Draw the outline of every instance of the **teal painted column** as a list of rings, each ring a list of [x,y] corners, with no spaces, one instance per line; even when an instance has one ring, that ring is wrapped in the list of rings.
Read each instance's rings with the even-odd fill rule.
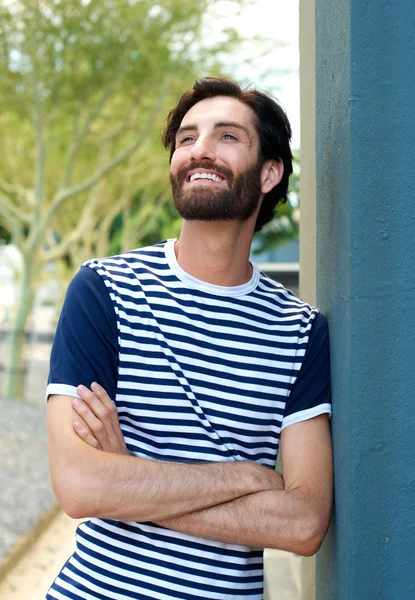
[[[317,203],[317,304],[328,317],[331,333],[334,450],[335,460],[335,513],[332,526],[317,559],[317,600],[413,600],[415,596],[415,175],[415,2],[411,0],[316,0],[316,127]]]

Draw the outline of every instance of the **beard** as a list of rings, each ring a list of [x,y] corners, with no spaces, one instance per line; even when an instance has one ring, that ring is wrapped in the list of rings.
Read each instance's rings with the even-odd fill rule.
[[[221,221],[235,220],[244,221],[251,217],[256,210],[260,199],[261,191],[260,178],[262,166],[259,161],[235,177],[230,169],[218,168],[207,162],[198,163],[181,167],[175,176],[170,175],[173,197],[177,212],[184,220]],[[209,184],[184,191],[183,188],[188,171],[198,169],[211,169],[226,178],[227,188],[222,184],[213,184]]]

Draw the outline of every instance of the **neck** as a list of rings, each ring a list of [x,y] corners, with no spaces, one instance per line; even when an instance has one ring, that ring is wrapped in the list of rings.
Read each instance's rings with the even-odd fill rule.
[[[249,262],[249,255],[253,232],[252,222],[224,222],[184,221],[181,228],[180,240],[176,243],[175,250],[177,260],[180,267],[190,275],[207,283],[224,286],[236,286],[246,284],[252,277],[252,268]]]

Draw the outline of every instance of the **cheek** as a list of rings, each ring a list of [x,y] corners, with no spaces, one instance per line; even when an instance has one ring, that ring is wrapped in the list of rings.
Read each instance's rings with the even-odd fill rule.
[[[177,170],[177,162],[176,153],[174,153],[171,160],[170,165],[170,173],[172,174],[176,172]]]
[[[179,150],[175,150],[173,154],[172,159],[170,165],[170,173],[174,175],[178,172],[181,167],[188,161],[188,159],[184,154],[183,152]]]
[[[247,166],[253,162],[253,158],[250,153],[248,148],[244,146],[239,146],[238,148],[234,148],[228,147],[226,152],[222,151],[222,153],[217,152],[218,158],[222,158],[223,162],[227,164],[231,169],[235,171],[239,171],[244,170]]]

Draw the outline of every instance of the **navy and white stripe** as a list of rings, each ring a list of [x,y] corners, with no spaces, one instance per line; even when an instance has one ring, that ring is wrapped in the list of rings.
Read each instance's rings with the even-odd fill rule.
[[[88,312],[81,335],[98,336],[107,328],[106,340],[95,340],[108,363],[106,373],[117,373],[113,394],[126,443],[131,453],[141,457],[173,462],[251,460],[270,467],[275,467],[281,428],[330,410],[327,378],[317,385],[303,382],[307,393],[295,394],[307,351],[313,322],[322,318],[317,311],[265,276],[253,265],[252,280],[241,286],[225,287],[204,283],[185,273],[176,262],[173,239],[160,244],[102,260],[90,260],[82,270],[83,278],[96,287],[97,296],[109,293],[101,313],[91,318],[94,309],[77,306],[76,310]],[[47,598],[96,599],[163,599],[263,600],[262,549],[205,540],[168,530],[154,524],[92,519],[78,527],[76,552],[66,564],[49,591]],[[55,368],[53,351],[47,393],[63,393],[76,396],[76,385],[97,380],[108,388],[101,372],[79,373],[80,368],[90,369],[91,358],[61,359],[64,353],[54,349],[61,362]],[[54,347],[64,344],[69,356],[77,334],[71,317],[72,305],[89,294],[85,286],[85,293],[68,293]],[[313,381],[326,378],[327,360],[318,349],[313,356]],[[87,321],[94,321],[90,332],[86,334]]]

